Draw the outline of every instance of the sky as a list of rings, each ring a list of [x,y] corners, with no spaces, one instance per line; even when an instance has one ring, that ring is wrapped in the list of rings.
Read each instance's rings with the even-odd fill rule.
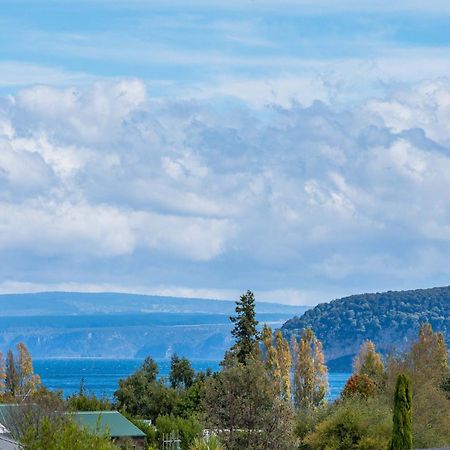
[[[0,16],[0,293],[49,290],[113,291],[230,299],[251,288],[259,301],[312,305],[349,294],[448,285],[450,277],[450,37],[450,1],[409,1],[203,0],[108,0],[5,0]]]

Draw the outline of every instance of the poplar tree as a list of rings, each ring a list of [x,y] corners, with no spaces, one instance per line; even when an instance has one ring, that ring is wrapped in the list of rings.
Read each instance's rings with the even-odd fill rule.
[[[294,401],[297,409],[306,409],[320,406],[324,401],[328,386],[328,372],[325,364],[323,351],[321,342],[315,336],[311,328],[309,327],[303,330],[298,348],[298,352],[295,358],[296,361],[294,373]]]
[[[280,398],[290,401],[291,397],[291,353],[289,347],[288,341],[283,337],[282,333],[279,329],[275,336],[275,346],[272,329],[265,324],[262,331],[261,337],[264,352],[263,356],[265,368],[275,381],[278,387]]]
[[[361,346],[360,350],[353,363],[353,371],[354,375],[365,376],[369,378],[379,389],[383,386],[385,379],[385,367],[380,354],[376,352],[376,348],[374,342],[370,340],[366,340]]]
[[[231,350],[236,356],[238,363],[246,364],[248,358],[255,353],[260,336],[260,335],[257,329],[258,322],[256,319],[254,294],[249,290],[241,296],[239,301],[236,302],[235,315],[230,317],[231,322],[234,323],[234,327],[231,332],[233,337],[235,338],[235,343]]]
[[[444,337],[442,333],[434,333],[431,324],[421,324],[418,341],[412,346],[408,362],[412,371],[422,373],[431,381],[440,384],[445,380],[448,375],[449,368],[448,363],[448,352]]]
[[[276,343],[277,355],[280,377],[280,392],[283,399],[290,401],[291,399],[291,375],[292,359],[288,341],[283,336],[281,330],[278,330],[276,336]]]
[[[8,350],[6,361],[4,375],[4,394],[10,398],[23,397],[32,394],[36,391],[40,383],[40,377],[34,373],[31,354],[24,343],[20,342],[16,347],[17,354],[15,357],[12,350]]]
[[[412,406],[411,383],[405,374],[400,374],[397,379],[394,402],[393,423],[393,429],[392,440],[390,450],[407,450],[412,449]]]

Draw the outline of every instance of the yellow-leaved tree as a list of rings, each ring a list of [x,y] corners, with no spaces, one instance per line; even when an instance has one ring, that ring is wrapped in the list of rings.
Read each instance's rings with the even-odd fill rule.
[[[35,393],[40,384],[40,377],[34,373],[31,354],[23,342],[16,344],[16,356],[11,349],[7,352],[6,362],[0,356],[0,386],[2,397],[11,400],[19,400]]]
[[[261,339],[263,344],[263,361],[266,369],[277,384],[279,391],[280,398],[290,401],[291,397],[291,354],[288,341],[283,337],[282,332],[278,330],[274,338],[273,333],[271,328],[264,324],[261,335]]]
[[[314,334],[313,330],[308,327],[302,333],[299,344],[293,348],[298,350],[295,356],[294,383],[294,401],[296,409],[305,409],[317,407],[324,403],[326,394],[328,389],[328,372],[321,343]]]
[[[380,389],[383,385],[385,381],[385,367],[381,355],[376,351],[376,347],[373,341],[367,339],[361,346],[359,352],[356,356],[353,363],[353,375],[366,376]]]

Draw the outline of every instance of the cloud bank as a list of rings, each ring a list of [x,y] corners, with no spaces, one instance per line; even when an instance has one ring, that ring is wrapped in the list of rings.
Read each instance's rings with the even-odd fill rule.
[[[228,96],[226,100],[153,98],[144,82],[134,78],[112,82],[98,82],[79,88],[31,87],[0,99],[0,252],[6,262],[0,270],[1,278],[10,286],[24,282],[49,286],[69,283],[123,286],[125,290],[178,292],[188,285],[188,291],[235,292],[252,287],[266,300],[313,303],[353,291],[445,284],[450,272],[450,128],[450,81],[443,79],[424,82],[350,105],[327,100],[327,95],[303,104],[285,99],[263,105]]]

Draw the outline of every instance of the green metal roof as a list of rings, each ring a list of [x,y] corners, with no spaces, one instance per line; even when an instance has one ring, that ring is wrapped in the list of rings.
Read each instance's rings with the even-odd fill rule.
[[[144,437],[145,434],[121,414],[116,411],[95,411],[93,412],[77,412],[73,414],[73,418],[81,425],[94,432],[98,430],[103,431],[107,431],[113,438],[124,437]]]

